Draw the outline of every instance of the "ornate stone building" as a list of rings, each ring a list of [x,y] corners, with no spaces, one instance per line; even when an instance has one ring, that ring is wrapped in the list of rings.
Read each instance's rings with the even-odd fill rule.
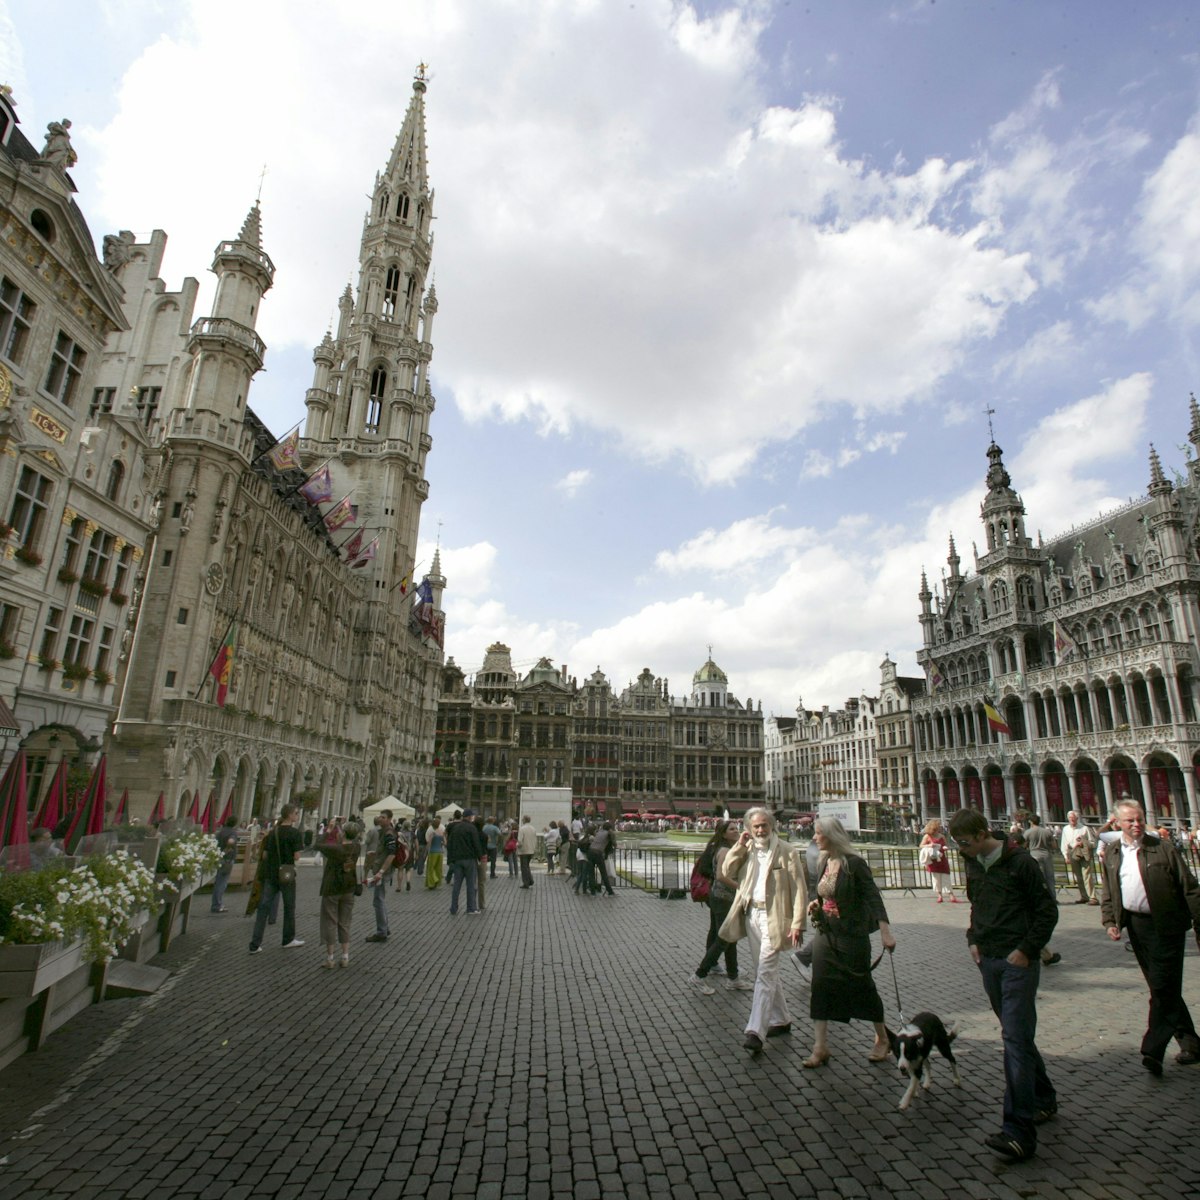
[[[925,693],[925,680],[921,678],[900,676],[890,656],[886,655],[880,667],[881,675],[880,691],[875,714],[875,737],[879,802],[893,814],[894,821],[904,820],[904,814],[917,814],[918,807],[913,717],[913,702]]]
[[[975,551],[976,574],[965,576],[952,539],[944,583],[933,592],[922,573],[920,593],[923,646],[917,657],[927,673],[928,694],[913,701],[918,779],[923,814],[944,815],[968,803],[996,818],[1022,807],[1059,821],[1071,807],[1098,821],[1121,795],[1143,800],[1153,822],[1198,821],[1196,782],[1200,759],[1200,721],[1197,716],[1198,634],[1200,627],[1200,460],[1189,453],[1186,473],[1168,480],[1152,447],[1147,495],[1047,544],[1027,536],[1025,507],[1004,466],[1001,449],[992,442],[982,512],[985,551]],[[1192,398],[1188,441],[1200,450],[1200,408]],[[1012,734],[992,731],[983,706],[990,701]]]
[[[708,815],[717,810],[741,811],[764,798],[762,712],[729,696],[726,675],[710,658],[694,675],[692,695],[677,703],[669,694],[667,682],[646,669],[617,697],[599,667],[583,684],[543,658],[522,678],[513,668],[510,649],[499,642],[490,647],[475,681],[471,685],[451,659],[442,673],[436,752],[439,806],[457,802],[487,813],[515,816],[521,786],[571,786],[576,805],[614,818],[624,812],[654,812]]]
[[[428,378],[435,297],[426,283],[430,266],[432,202],[426,171],[423,79],[419,76],[387,169],[378,177],[362,237],[358,290],[342,295],[338,329],[317,347],[306,429],[293,464],[269,455],[277,440],[249,408],[249,389],[267,351],[254,326],[276,268],[264,249],[258,204],[213,257],[217,286],[211,314],[192,322],[196,281],[173,293],[157,278],[166,236],[157,231],[144,243],[127,233],[106,238],[102,265],[71,194],[69,123],[53,124],[40,156],[19,133],[10,97],[3,97],[0,166],[4,173],[0,390],[12,391],[3,416],[0,481],[10,525],[0,568],[0,678],[38,780],[59,756],[88,759],[109,731],[109,784],[130,789],[132,814],[145,816],[162,791],[169,815],[213,791],[243,816],[272,813],[289,795],[309,795],[326,810],[349,811],[370,795],[425,802],[433,795],[433,732],[441,680],[444,580],[437,556],[424,579],[415,620],[411,585],[433,401]],[[298,492],[307,476],[329,471],[335,509],[323,511]],[[234,662],[223,707],[208,668],[227,642]]]

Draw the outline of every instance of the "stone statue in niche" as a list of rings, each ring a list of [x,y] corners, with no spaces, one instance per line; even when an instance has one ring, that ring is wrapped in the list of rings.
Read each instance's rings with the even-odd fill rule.
[[[195,508],[194,504],[196,493],[189,490],[186,494],[184,503],[182,507],[180,518],[180,528],[181,534],[188,534],[195,515]]]

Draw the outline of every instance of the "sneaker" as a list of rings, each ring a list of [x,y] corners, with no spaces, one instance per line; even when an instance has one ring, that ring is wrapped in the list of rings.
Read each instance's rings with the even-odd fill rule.
[[[349,966],[350,962],[350,958],[348,954],[343,954],[340,960],[340,967],[344,968]]]
[[[475,910],[467,910],[466,915],[470,916],[471,915],[480,915],[481,910],[477,909]]]
[[[210,911],[213,914],[223,914],[228,912],[227,907],[211,908]]]
[[[1057,1116],[1058,1110],[1057,1102],[1052,1102],[1036,1110],[1033,1120],[1035,1124],[1043,1124],[1053,1119]]]
[[[1015,1138],[1002,1132],[988,1136],[985,1140],[985,1145],[995,1153],[1012,1161],[1020,1161],[1033,1156],[1034,1149],[1025,1147]]]
[[[370,943],[380,943],[388,941],[388,934],[378,932],[368,936],[364,940]]]
[[[303,947],[305,944],[304,940],[298,938],[294,938],[289,942],[284,944],[282,947],[286,949],[291,948],[296,948]]]
[[[715,994],[715,990],[704,978],[694,975],[687,980],[689,986],[705,995],[711,995]]]
[[[336,964],[334,957],[330,956],[325,959],[321,965],[322,969],[334,969]]]
[[[1163,1065],[1161,1060],[1152,1057],[1148,1055],[1143,1055],[1142,1060],[1143,1067],[1156,1077],[1161,1077],[1163,1073]]]
[[[1062,958],[1061,954],[1057,952],[1053,952],[1045,961],[1045,966],[1051,966],[1061,962]]]
[[[727,973],[723,965],[718,964],[711,969],[709,973],[710,976],[725,976]]]
[[[258,954],[263,952],[263,948],[261,946],[257,946],[251,945],[249,948],[249,954]]]
[[[725,985],[728,990],[741,991],[753,991],[755,985],[752,981],[739,977],[728,978]]]

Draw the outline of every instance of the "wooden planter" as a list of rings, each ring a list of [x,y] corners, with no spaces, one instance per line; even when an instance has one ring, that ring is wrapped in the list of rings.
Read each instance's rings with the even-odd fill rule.
[[[84,944],[81,940],[68,943],[57,942],[26,945],[0,945],[0,997],[32,997],[45,990],[82,965]]]

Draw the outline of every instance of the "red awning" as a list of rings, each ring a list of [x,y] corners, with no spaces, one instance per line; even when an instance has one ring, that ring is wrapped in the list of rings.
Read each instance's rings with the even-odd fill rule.
[[[21,730],[12,710],[3,699],[0,699],[0,733],[8,734],[13,733],[17,733]]]

